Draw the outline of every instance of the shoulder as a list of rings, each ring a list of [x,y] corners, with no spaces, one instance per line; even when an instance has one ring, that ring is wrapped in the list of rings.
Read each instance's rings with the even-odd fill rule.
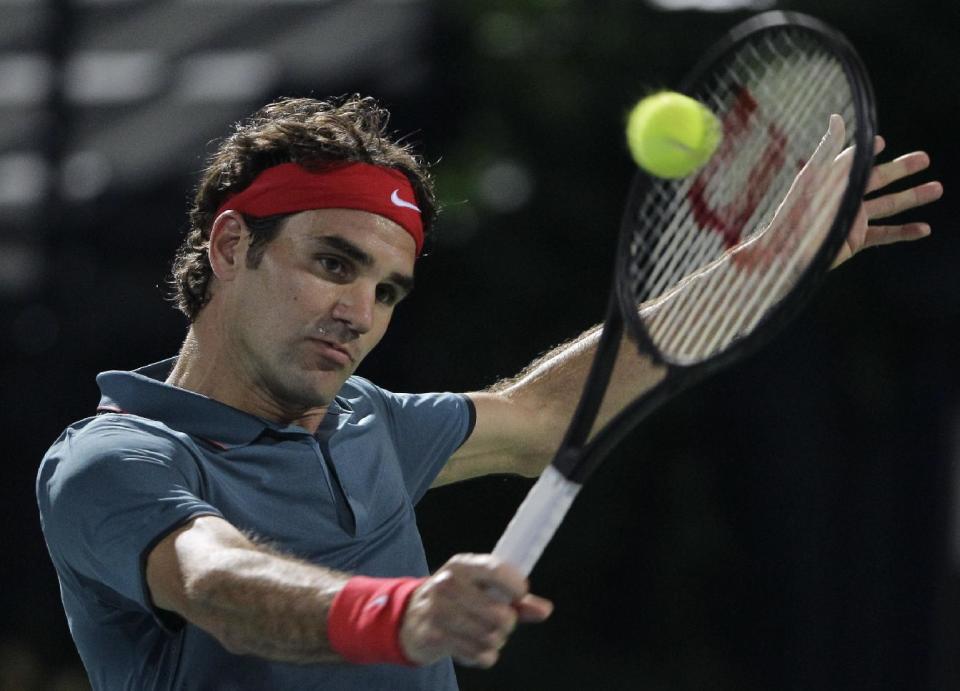
[[[366,378],[356,375],[352,375],[346,380],[337,397],[350,401],[364,398],[375,397],[382,397],[386,391]]]
[[[192,441],[184,434],[171,429],[158,421],[127,414],[106,413],[71,424],[51,446],[41,462],[38,477],[38,491],[43,480],[57,478],[61,482],[75,477],[109,473],[121,466],[135,466],[124,461],[145,461],[160,466],[183,467],[183,459],[192,459],[194,455],[191,451]]]
[[[164,423],[134,415],[114,413],[107,413],[82,420],[66,428],[47,453],[48,457],[55,453],[65,453],[72,456],[84,457],[117,454],[131,448],[173,451],[184,446],[187,436],[168,427]]]
[[[349,378],[342,388],[338,397],[344,400],[351,411],[355,413],[372,412],[429,414],[433,411],[448,410],[455,414],[459,412],[472,416],[474,409],[471,399],[465,394],[447,392],[397,393],[381,387],[362,377],[354,375]]]
[[[387,412],[397,404],[397,395],[360,376],[354,375],[348,378],[342,387],[337,397],[337,404],[354,418],[362,418],[372,414],[382,414]]]

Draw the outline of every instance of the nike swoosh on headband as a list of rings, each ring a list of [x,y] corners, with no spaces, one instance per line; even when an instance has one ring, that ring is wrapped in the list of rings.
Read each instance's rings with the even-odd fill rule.
[[[411,235],[416,244],[416,256],[420,256],[424,241],[422,213],[418,207],[402,198],[401,194],[416,201],[416,192],[405,173],[396,169],[361,162],[333,161],[308,168],[293,162],[284,163],[262,170],[247,187],[226,197],[217,209],[217,216],[229,209],[256,217],[295,213],[308,210],[337,208],[361,210],[380,215],[395,222]]]
[[[420,209],[414,204],[404,200],[399,197],[399,188],[393,191],[390,198],[391,202],[395,205],[399,207],[407,208],[415,211],[420,213]]]

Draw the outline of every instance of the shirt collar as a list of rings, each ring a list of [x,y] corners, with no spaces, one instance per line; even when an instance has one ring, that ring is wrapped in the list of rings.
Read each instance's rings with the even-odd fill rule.
[[[104,371],[96,377],[101,393],[99,411],[132,414],[161,422],[173,429],[207,440],[226,449],[251,443],[267,430],[280,434],[306,435],[307,431],[297,425],[280,425],[235,408],[198,393],[164,383],[177,360],[173,357],[132,371]],[[328,429],[331,423],[335,426],[339,416],[350,412],[349,403],[337,396],[328,407],[327,415],[321,423],[321,430]]]

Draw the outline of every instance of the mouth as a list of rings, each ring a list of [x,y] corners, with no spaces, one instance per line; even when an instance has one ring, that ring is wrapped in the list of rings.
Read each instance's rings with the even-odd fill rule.
[[[316,347],[321,356],[335,364],[341,367],[348,367],[354,363],[354,358],[350,351],[342,345],[332,341],[322,339],[312,338],[310,340]]]

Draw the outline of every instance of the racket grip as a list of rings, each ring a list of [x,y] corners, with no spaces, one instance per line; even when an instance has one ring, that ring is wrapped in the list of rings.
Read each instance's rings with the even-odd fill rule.
[[[493,554],[519,569],[524,576],[528,576],[562,521],[582,485],[567,479],[551,464],[543,472],[522,503],[493,550]]]

